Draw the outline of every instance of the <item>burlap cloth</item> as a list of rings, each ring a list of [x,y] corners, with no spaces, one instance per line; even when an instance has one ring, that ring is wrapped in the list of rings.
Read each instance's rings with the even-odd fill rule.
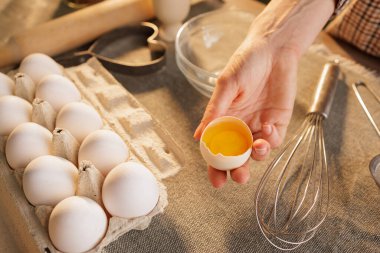
[[[183,149],[186,156],[186,165],[179,174],[163,181],[168,190],[169,204],[164,214],[155,217],[149,227],[143,231],[131,231],[107,247],[105,252],[277,252],[266,240],[261,233],[256,221],[254,198],[258,182],[271,159],[263,162],[251,162],[252,177],[248,184],[242,186],[229,181],[224,188],[217,190],[212,188],[207,178],[206,165],[199,152],[199,144],[193,140],[192,135],[202,115],[208,99],[202,96],[188,83],[175,64],[173,44],[169,46],[167,68],[155,74],[139,77],[128,77],[114,74],[148,109],[169,131]],[[374,90],[380,91],[380,79],[360,66],[346,60],[342,59],[343,80],[340,80],[330,117],[325,125],[325,137],[329,167],[331,171],[331,207],[326,221],[311,241],[299,247],[295,252],[380,252],[380,190],[376,185],[369,172],[368,165],[372,157],[380,153],[380,140],[369,123],[354,94],[351,85],[354,81],[361,80],[372,86]],[[298,78],[298,91],[292,120],[288,130],[287,139],[293,134],[303,120],[324,63],[333,56],[322,46],[317,45],[312,47],[300,62]],[[371,100],[367,99],[368,106],[380,124],[380,105]]]
[[[168,192],[169,204],[164,214],[156,216],[146,230],[129,232],[106,248],[106,252],[270,252],[277,252],[263,237],[256,222],[254,198],[258,182],[271,159],[261,162],[251,162],[252,177],[248,184],[242,186],[229,181],[224,188],[217,190],[212,188],[207,178],[206,165],[199,152],[199,145],[193,140],[192,135],[202,115],[208,99],[200,95],[187,81],[175,64],[173,44],[168,49],[167,67],[159,72],[139,77],[127,77],[123,75],[114,74],[162,124],[174,137],[185,153],[186,165],[176,176],[164,180]],[[380,141],[359,105],[351,87],[351,83],[358,80],[363,80],[375,90],[380,92],[380,80],[366,70],[350,62],[342,60],[342,68],[345,75],[339,85],[330,117],[325,126],[327,157],[331,174],[331,204],[328,217],[313,239],[293,252],[380,252],[380,190],[376,185],[369,172],[368,165],[371,158],[380,152]],[[293,134],[303,120],[322,67],[331,55],[322,46],[315,46],[301,60],[298,78],[298,90],[293,117],[289,128],[287,139]],[[373,101],[367,99],[367,104],[380,124],[380,106]],[[0,222],[0,231],[2,235],[8,235],[3,226]],[[6,248],[0,247],[0,252],[7,252]],[[1,238],[9,241],[14,238]],[[198,10],[194,10],[193,15],[197,14]]]

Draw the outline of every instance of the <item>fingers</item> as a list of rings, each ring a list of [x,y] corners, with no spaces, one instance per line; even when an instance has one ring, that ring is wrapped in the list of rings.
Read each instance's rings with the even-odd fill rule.
[[[227,181],[227,172],[225,171],[218,170],[210,166],[208,168],[208,173],[209,179],[214,188],[220,188],[224,186]],[[247,183],[250,177],[249,166],[249,162],[248,160],[245,164],[238,168],[231,170],[230,173],[232,180],[240,184],[244,184]]]
[[[207,106],[201,122],[197,128],[194,134],[194,139],[199,140],[204,129],[210,121],[221,116],[225,115],[225,114],[236,96],[237,96],[237,85],[233,82],[235,82],[234,78],[226,78],[222,75],[217,81],[217,83],[211,98]]]
[[[260,118],[261,122],[261,137],[269,142],[272,148],[280,147],[285,137],[287,128],[291,118],[296,94],[297,85],[297,67],[298,61],[294,56],[294,54],[285,50],[282,54],[284,57],[279,57],[277,62],[272,70],[271,76],[268,82],[271,86],[272,91],[271,96],[271,103],[277,104],[277,109],[272,108],[272,110],[267,113],[262,114]]]
[[[253,139],[256,140],[263,139],[269,143],[270,144],[270,148],[273,149],[279,147],[282,143],[285,137],[287,129],[288,124],[277,124],[263,123],[260,130],[258,131],[253,133]]]
[[[285,137],[287,126],[288,125],[278,125],[276,126],[268,123],[264,123],[262,127],[261,133],[262,138],[266,140],[270,145],[270,147],[275,148],[279,147],[282,143]]]
[[[255,160],[261,161],[266,159],[266,157],[270,154],[271,146],[269,142],[263,139],[258,139],[254,141],[252,151],[251,157]]]
[[[249,161],[247,161],[244,165],[239,168],[235,169],[230,171],[231,179],[240,184],[244,184],[247,183],[250,177],[249,166]]]
[[[252,147],[252,152],[251,156],[254,160],[261,161],[266,159],[269,155],[271,150],[280,146],[284,140],[287,128],[287,125],[277,126],[272,125],[267,123],[264,123],[260,132],[258,132],[253,135],[254,141]]]
[[[225,171],[218,170],[210,166],[208,168],[208,173],[209,179],[214,188],[221,188],[226,183],[227,179],[227,172]]]

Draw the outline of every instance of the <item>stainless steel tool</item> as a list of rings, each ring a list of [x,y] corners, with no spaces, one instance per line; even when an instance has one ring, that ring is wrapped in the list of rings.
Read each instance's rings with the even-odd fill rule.
[[[323,130],[323,121],[328,117],[336,89],[339,72],[338,61],[336,60],[325,65],[314,95],[314,99],[305,120],[295,136],[289,141],[270,164],[259,183],[256,195],[256,215],[259,226],[266,239],[273,245],[282,250],[292,250],[311,239],[325,219],[328,211],[329,201],[329,173],[327,164]]]
[[[380,154],[372,158],[371,162],[370,160],[369,169],[371,174],[378,187],[380,187]]]
[[[359,91],[359,87],[365,88],[375,99],[380,105],[380,97],[368,86],[363,82],[359,81],[352,84],[352,87],[358,100],[368,119],[372,125],[378,136],[380,137],[380,130],[375,121],[373,117],[367,107]],[[377,185],[380,187],[380,158],[380,154],[376,156],[370,161],[369,168],[370,172]]]
[[[366,115],[370,122],[374,128],[379,137],[380,137],[380,130],[378,126],[376,124],[363,99],[358,89],[360,87],[366,88],[369,92],[377,101],[380,105],[380,97],[376,95],[376,93],[362,81],[359,81],[352,84],[352,87],[358,100]]]

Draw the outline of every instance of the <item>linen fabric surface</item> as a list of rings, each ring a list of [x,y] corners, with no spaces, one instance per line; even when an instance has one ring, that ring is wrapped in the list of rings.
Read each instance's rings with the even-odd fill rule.
[[[188,83],[175,64],[173,45],[169,45],[167,67],[157,73],[139,77],[130,77],[114,74],[128,90],[134,94],[173,136],[185,153],[186,165],[176,176],[163,180],[167,187],[169,204],[164,214],[155,217],[149,227],[142,231],[131,231],[105,248],[105,252],[256,252],[278,252],[266,241],[257,224],[255,213],[255,194],[258,183],[266,168],[278,150],[273,151],[270,158],[262,162],[251,161],[251,179],[247,184],[242,186],[230,181],[221,189],[213,189],[208,180],[206,165],[199,152],[199,144],[193,140],[192,135],[201,118],[208,99],[202,96]],[[373,156],[380,153],[380,139],[368,121],[357,100],[351,87],[353,81],[362,80],[375,90],[380,91],[380,79],[355,63],[342,59],[341,65],[343,74],[339,82],[333,106],[328,119],[324,126],[327,155],[330,173],[331,191],[330,195],[331,199],[329,213],[326,220],[312,240],[292,252],[376,252],[380,250],[380,191],[370,174],[368,165]],[[335,57],[328,53],[323,46],[314,46],[301,59],[298,76],[298,88],[294,111],[286,139],[291,138],[302,122],[311,102],[314,90],[324,64]],[[380,106],[366,94],[362,93],[375,118],[380,122]]]
[[[255,217],[255,195],[258,183],[266,168],[278,150],[273,151],[270,158],[262,162],[251,161],[251,180],[245,185],[241,186],[230,180],[223,189],[214,189],[208,181],[206,165],[199,152],[199,144],[193,140],[192,135],[201,118],[208,100],[197,92],[187,81],[176,66],[173,44],[168,44],[167,67],[158,72],[147,75],[130,77],[113,73],[120,81],[153,115],[172,135],[185,153],[186,165],[178,174],[162,181],[167,187],[169,204],[164,213],[153,218],[152,222],[147,229],[130,231],[104,249],[105,252],[212,252],[218,253],[229,252],[279,252],[269,244],[261,233]],[[342,76],[329,118],[325,124],[325,133],[327,156],[331,177],[331,204],[327,218],[313,239],[292,252],[380,252],[380,191],[371,176],[368,167],[370,159],[380,153],[380,140],[368,121],[357,100],[351,87],[352,81],[363,80],[376,91],[380,92],[380,79],[361,67],[351,62],[342,60]],[[334,57],[322,47],[313,47],[302,59],[299,67],[297,96],[293,115],[286,139],[290,139],[303,121],[324,63]],[[380,124],[380,106],[364,91],[363,96],[378,124]],[[15,245],[17,238],[10,238],[0,219],[0,235],[11,245]],[[7,245],[0,245],[0,252],[11,252]],[[199,9],[193,8],[192,15],[204,12],[205,8]]]

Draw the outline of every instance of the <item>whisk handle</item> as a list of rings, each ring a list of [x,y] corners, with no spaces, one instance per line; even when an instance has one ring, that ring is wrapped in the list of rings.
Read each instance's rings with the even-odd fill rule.
[[[340,72],[339,67],[339,60],[335,60],[325,64],[317,86],[314,96],[313,102],[309,109],[308,113],[316,113],[320,114],[324,116],[324,118],[328,118],[329,113],[332,105],[336,90],[338,77]]]

